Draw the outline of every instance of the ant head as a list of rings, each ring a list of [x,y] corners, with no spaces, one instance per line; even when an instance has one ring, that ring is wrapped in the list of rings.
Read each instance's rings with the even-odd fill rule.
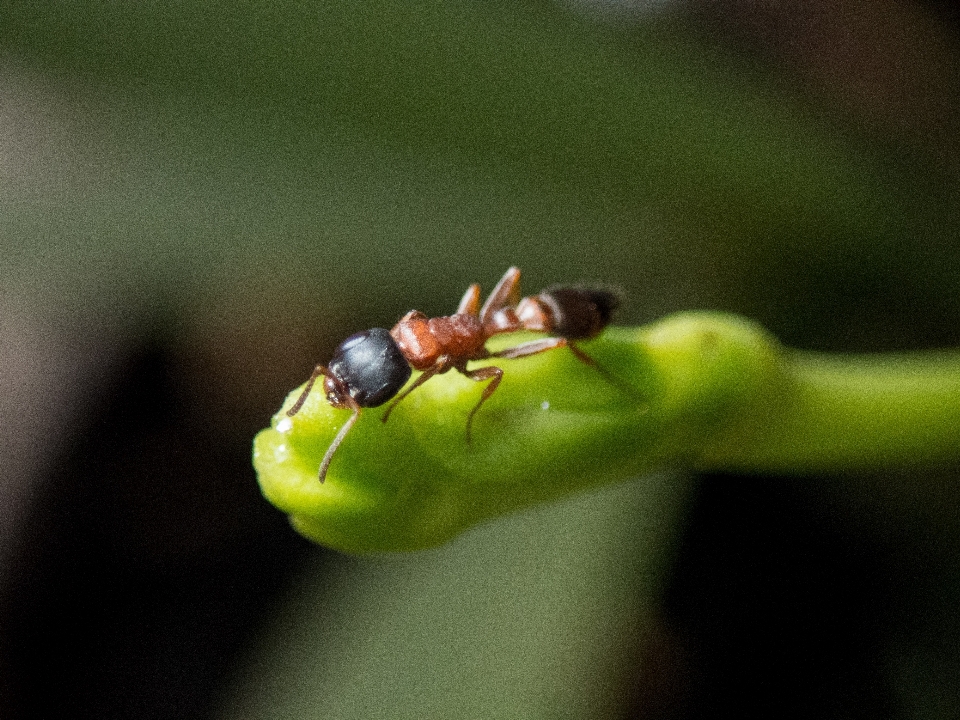
[[[342,408],[355,406],[364,407],[376,407],[383,404],[396,395],[411,376],[411,367],[400,351],[387,329],[374,328],[350,336],[339,345],[328,365],[330,373],[323,382],[328,401],[335,407]]]
[[[340,409],[354,408],[357,404],[350,395],[349,390],[345,383],[335,376],[331,374],[325,377],[323,383],[323,388],[328,403],[335,408]]]

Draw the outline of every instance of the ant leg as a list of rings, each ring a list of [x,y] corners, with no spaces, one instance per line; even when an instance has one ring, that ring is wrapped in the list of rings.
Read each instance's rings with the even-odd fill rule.
[[[479,317],[482,323],[488,322],[493,313],[505,307],[514,306],[520,301],[520,270],[515,267],[510,267],[490,294],[480,310]]]
[[[351,398],[353,412],[351,416],[342,427],[328,448],[321,463],[318,474],[319,482],[323,483],[334,454],[344,439],[359,417],[361,409],[359,405]]]
[[[589,355],[572,342],[568,342],[567,345],[576,358],[585,364],[594,368],[607,382],[630,395],[642,400],[642,396],[638,393],[637,389],[627,383],[619,377],[610,372]]]
[[[528,356],[566,346],[579,361],[595,369],[607,382],[630,395],[639,398],[637,390],[599,364],[589,355],[572,342],[563,337],[551,337],[527,342],[492,354],[493,357],[501,357],[507,359],[514,359]]]
[[[564,338],[560,337],[551,337],[525,342],[516,346],[492,353],[491,357],[499,357],[507,359],[513,359],[525,357],[569,345],[568,341]]]
[[[442,361],[438,361],[437,363],[426,370],[404,391],[394,398],[381,419],[382,422],[386,423],[390,414],[397,404],[413,391],[435,375],[445,371],[447,367],[446,363]]]
[[[480,287],[477,283],[470,285],[459,304],[456,314],[465,314],[477,316],[480,305]]]
[[[597,368],[600,372],[604,372],[599,364],[594,359],[572,342],[567,342],[568,346],[572,353],[582,362],[593,367]]]
[[[294,416],[303,406],[315,383],[320,376],[327,376],[331,375],[330,371],[324,365],[317,365],[307,382],[302,393],[296,402],[287,410],[286,414],[290,417]]]
[[[501,368],[494,366],[486,366],[473,371],[469,371],[464,368],[458,367],[457,370],[462,374],[472,380],[479,382],[486,380],[491,380],[484,389],[479,400],[469,413],[467,418],[466,431],[466,440],[469,446],[471,442],[471,433],[473,418],[484,402],[495,392],[501,381],[503,376],[503,372]]]

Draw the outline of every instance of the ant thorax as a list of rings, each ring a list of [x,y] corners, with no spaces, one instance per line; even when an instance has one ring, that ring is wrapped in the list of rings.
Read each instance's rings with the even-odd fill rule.
[[[398,322],[390,332],[402,354],[415,370],[425,370],[435,365],[442,356],[457,358],[463,361],[488,357],[485,345],[488,336],[478,318],[474,315],[459,313],[449,316],[430,318],[418,311],[411,311]]]

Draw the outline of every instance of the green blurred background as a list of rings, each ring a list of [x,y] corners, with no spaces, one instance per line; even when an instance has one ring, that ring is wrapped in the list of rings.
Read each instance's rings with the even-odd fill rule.
[[[747,313],[793,346],[837,350],[891,350],[956,345],[960,339],[958,15],[950,4],[930,2],[690,3],[406,2],[181,2],[169,3],[3,3],[0,7],[0,380],[4,455],[0,661],[3,717],[692,717],[756,710],[826,716],[956,717],[960,687],[956,474],[949,468],[869,478],[702,478],[666,473],[481,528],[448,548],[407,558],[349,559],[306,545],[259,499],[249,462],[249,441],[291,389],[350,331],[391,324],[412,306],[431,314],[450,313],[469,282],[491,286],[509,264],[522,267],[528,291],[556,282],[597,281],[622,287],[628,299],[621,323],[639,323],[675,309],[709,307]]]

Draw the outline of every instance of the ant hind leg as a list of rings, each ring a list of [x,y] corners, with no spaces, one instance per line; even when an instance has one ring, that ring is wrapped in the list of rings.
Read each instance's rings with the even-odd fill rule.
[[[508,359],[515,359],[537,354],[565,346],[569,344],[565,338],[559,337],[551,337],[525,342],[520,344],[491,354],[492,357],[496,357]]]
[[[558,348],[567,347],[580,362],[593,368],[609,383],[620,390],[638,399],[643,399],[636,389],[598,363],[595,359],[582,350],[574,343],[562,337],[552,337],[530,341],[492,354],[493,357],[501,357],[507,359],[515,359],[530,356]]]
[[[640,400],[644,400],[637,389],[626,382],[618,376],[612,373],[572,342],[568,342],[567,345],[576,358],[585,364],[592,367],[610,384],[629,395]]]
[[[439,362],[426,370],[405,390],[394,398],[388,407],[381,419],[382,422],[386,423],[392,411],[397,405],[402,400],[406,397],[413,391],[435,375],[443,372],[448,368],[444,363]]]

